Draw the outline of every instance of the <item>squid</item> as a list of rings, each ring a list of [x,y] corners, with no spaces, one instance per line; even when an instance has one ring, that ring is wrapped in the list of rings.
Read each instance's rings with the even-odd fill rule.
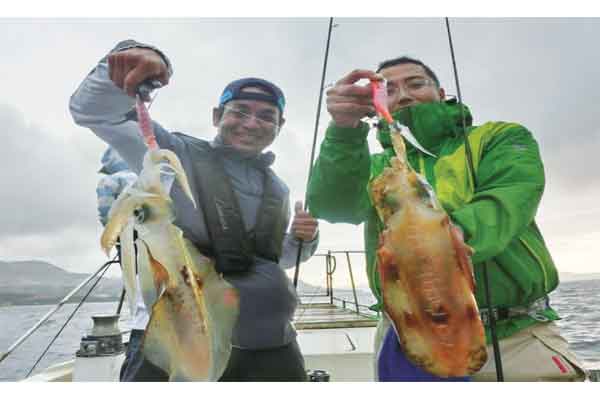
[[[168,187],[160,178],[172,174],[190,200],[195,205],[186,175],[176,154],[168,150],[158,148],[147,117],[138,118],[148,146],[143,162],[143,167],[136,182],[121,193],[109,211],[109,219],[101,237],[101,247],[108,254],[120,238],[124,285],[128,295],[128,304],[133,314],[138,293],[136,278],[136,257],[141,295],[151,314],[142,342],[142,352],[147,360],[167,373],[170,381],[217,381],[225,369],[231,353],[231,337],[239,312],[239,296],[236,290],[216,272],[213,260],[201,254],[191,242],[183,237],[182,231],[173,224],[174,218],[173,206]],[[138,100],[138,115],[146,109]],[[133,231],[137,231],[137,238],[134,243]]]
[[[406,356],[416,365],[429,373],[442,377],[459,377],[475,374],[487,361],[485,334],[474,295],[475,283],[470,257],[474,251],[465,244],[461,230],[451,222],[447,214],[439,204],[433,190],[424,177],[417,174],[408,163],[402,129],[408,129],[391,120],[391,138],[396,155],[390,161],[390,166],[372,181],[370,188],[371,200],[384,227],[380,235],[377,256],[378,269],[381,280],[384,311],[391,322]]]

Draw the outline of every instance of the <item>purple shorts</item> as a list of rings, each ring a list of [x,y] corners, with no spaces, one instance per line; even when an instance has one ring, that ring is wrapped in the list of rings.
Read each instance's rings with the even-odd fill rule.
[[[379,381],[387,382],[462,382],[471,380],[469,376],[461,377],[442,378],[427,372],[411,363],[405,356],[397,338],[394,329],[390,327],[387,332],[377,361]]]

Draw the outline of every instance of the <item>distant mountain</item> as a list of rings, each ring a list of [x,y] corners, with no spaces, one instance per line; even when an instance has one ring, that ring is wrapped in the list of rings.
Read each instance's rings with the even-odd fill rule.
[[[563,282],[575,281],[592,280],[600,280],[600,273],[579,273],[563,272],[559,272],[560,280]]]
[[[0,261],[0,306],[15,305],[48,304],[56,304],[74,288],[87,278],[90,274],[70,272],[44,261],[29,261],[7,262]],[[117,278],[103,278],[88,298],[90,302],[117,301],[120,295],[122,288],[121,280]],[[565,282],[600,279],[600,273],[582,273],[560,272],[560,281]],[[300,295],[326,295],[325,287],[318,288],[299,280],[298,291]],[[353,300],[351,287],[334,287],[334,296]],[[92,281],[71,298],[70,302],[79,302],[95,280]],[[372,296],[367,287],[357,287],[357,294],[361,299],[360,303],[364,303],[364,299]]]
[[[46,262],[32,260],[30,261],[6,262],[0,261],[0,306],[12,305],[55,304],[61,300],[74,288],[86,279],[91,274],[77,273],[72,273]],[[97,302],[118,300],[122,287],[120,279],[110,278],[103,278],[86,301]],[[95,280],[95,278],[71,298],[70,302],[79,302],[87,292]]]
[[[47,262],[33,260],[29,261],[7,262],[0,261],[0,306],[43,304],[56,304],[61,300],[74,288],[86,279],[90,274],[70,272]],[[87,300],[92,302],[117,301],[123,288],[120,278],[103,278]],[[325,296],[326,292],[325,287],[317,287],[298,280],[298,291],[299,295]],[[95,281],[95,278],[71,298],[70,302],[79,302]],[[351,288],[341,288],[335,287],[334,296],[343,298],[352,299]],[[363,296],[370,292],[358,288],[358,293]]]

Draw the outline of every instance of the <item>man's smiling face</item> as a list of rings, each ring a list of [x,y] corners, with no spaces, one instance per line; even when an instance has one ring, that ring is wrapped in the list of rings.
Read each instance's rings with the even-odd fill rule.
[[[215,109],[213,113],[213,124],[217,129],[224,143],[246,152],[260,153],[273,142],[284,122],[279,110],[275,105],[266,101],[258,100],[232,100],[220,109]],[[245,91],[252,91],[260,93],[265,93],[262,89],[251,87],[242,89]]]

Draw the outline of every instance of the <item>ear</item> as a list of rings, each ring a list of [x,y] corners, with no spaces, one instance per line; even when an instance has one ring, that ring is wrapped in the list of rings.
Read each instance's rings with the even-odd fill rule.
[[[212,118],[213,126],[217,128],[222,117],[223,112],[223,108],[221,107],[218,108],[214,106],[212,114]]]
[[[279,121],[279,126],[278,124],[277,130],[275,134],[275,136],[276,138],[279,134],[282,128],[286,121],[285,118],[281,117]]]
[[[440,101],[444,101],[446,97],[445,91],[443,87],[442,89],[441,86],[438,90],[438,93],[440,97]]]

